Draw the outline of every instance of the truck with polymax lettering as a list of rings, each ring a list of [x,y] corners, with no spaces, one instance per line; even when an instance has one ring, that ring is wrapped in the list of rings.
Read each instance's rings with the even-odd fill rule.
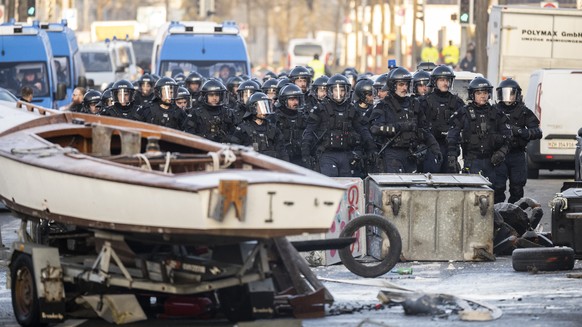
[[[582,10],[558,8],[560,9],[512,6],[493,6],[489,18],[487,47],[488,61],[488,67],[486,76],[493,85],[497,86],[500,81],[511,78],[517,81],[525,93],[528,89],[529,77],[537,69],[582,69]]]

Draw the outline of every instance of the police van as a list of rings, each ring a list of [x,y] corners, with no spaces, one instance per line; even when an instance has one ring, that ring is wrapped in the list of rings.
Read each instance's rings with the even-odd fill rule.
[[[46,31],[50,42],[53,54],[53,59],[55,63],[57,82],[66,84],[66,95],[65,99],[58,101],[58,107],[64,106],[71,102],[72,94],[75,87],[86,87],[86,81],[84,65],[80,54],[77,39],[73,30],[68,27],[67,20],[63,19],[60,23],[41,23],[40,28]]]
[[[179,73],[187,75],[195,71],[207,78],[212,77],[220,78],[224,81],[232,76],[244,74],[250,76],[251,72],[249,57],[245,40],[240,34],[239,29],[235,22],[226,21],[221,24],[210,22],[181,22],[174,21],[161,28],[155,40],[152,61],[152,71],[161,76],[172,77]]]
[[[582,121],[577,118],[582,110],[582,94],[579,89],[582,84],[582,69],[541,69],[533,72],[530,77],[527,91],[524,102],[527,107],[534,112],[540,121],[540,125],[543,135],[541,139],[529,142],[527,147],[528,173],[528,178],[539,178],[539,169],[574,169],[576,138],[579,129],[582,125]]]
[[[33,88],[33,96],[32,103],[43,107],[56,109],[58,101],[66,98],[66,83],[58,83],[52,51],[47,33],[35,22],[31,25],[18,25],[13,18],[11,21],[0,25],[0,87],[7,89],[14,94],[20,95],[20,90],[24,85]]]
[[[81,57],[84,64],[87,78],[93,84],[103,92],[107,85],[121,79],[134,80],[138,78],[138,74],[136,60],[133,46],[131,42],[114,38],[112,41],[108,39],[102,42],[84,44],[80,49]]]

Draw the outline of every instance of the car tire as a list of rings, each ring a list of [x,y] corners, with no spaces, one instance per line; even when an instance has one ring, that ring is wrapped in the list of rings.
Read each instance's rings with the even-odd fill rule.
[[[514,250],[512,254],[512,264],[515,271],[547,271],[572,270],[574,266],[574,252],[572,248],[566,247],[544,247],[540,248],[526,248]]]
[[[390,271],[395,266],[399,259],[402,249],[402,244],[401,237],[395,225],[382,216],[371,214],[358,217],[350,221],[340,233],[340,237],[350,237],[361,228],[365,226],[370,226],[377,227],[385,233],[389,242],[389,249],[387,255],[374,265],[368,265],[361,263],[353,257],[349,246],[343,248],[339,250],[339,254],[341,261],[348,270],[361,277],[372,278],[380,276]]]

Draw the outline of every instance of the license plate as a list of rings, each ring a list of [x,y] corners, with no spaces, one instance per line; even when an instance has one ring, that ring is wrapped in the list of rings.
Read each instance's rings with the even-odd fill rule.
[[[552,141],[547,141],[547,144],[548,148],[553,149],[575,149],[576,147],[576,143],[578,143],[574,140],[550,140]]]

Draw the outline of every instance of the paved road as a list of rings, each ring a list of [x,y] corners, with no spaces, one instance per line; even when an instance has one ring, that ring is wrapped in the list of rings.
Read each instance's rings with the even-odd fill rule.
[[[478,325],[580,326],[582,319],[582,280],[565,277],[568,272],[518,273],[512,269],[510,257],[500,257],[494,262],[417,262],[399,263],[397,267],[413,267],[413,274],[408,276],[390,273],[375,279],[362,279],[352,274],[340,265],[313,268],[318,277],[330,279],[324,283],[336,299],[335,308],[350,308],[378,304],[376,297],[381,288],[378,283],[391,282],[400,286],[423,292],[452,294],[486,302],[499,308],[504,313],[499,320]],[[457,316],[452,314],[439,318],[405,315],[401,306],[373,311],[366,311],[327,317],[320,319],[299,321],[295,320],[278,320],[276,325],[331,326],[466,326],[467,322],[459,321]],[[543,172],[539,180],[529,180],[526,190],[526,196],[536,199],[543,205],[544,213],[542,224],[545,230],[550,231],[550,211],[547,205],[564,181],[570,179],[573,173],[569,171]],[[4,267],[0,267],[0,326],[17,326],[12,314],[10,291],[5,288],[6,275]],[[19,222],[6,213],[1,213],[0,220],[5,244],[14,240],[14,230]],[[172,321],[171,324],[178,326],[231,325],[224,321],[201,322],[185,321]],[[103,326],[105,322],[99,320],[89,321],[69,320],[61,326]],[[168,326],[168,321],[153,321],[146,324],[150,326]],[[249,325],[273,325],[274,321],[254,322]],[[574,272],[582,273],[582,263],[577,260]],[[350,284],[362,282],[376,284],[367,286]]]

